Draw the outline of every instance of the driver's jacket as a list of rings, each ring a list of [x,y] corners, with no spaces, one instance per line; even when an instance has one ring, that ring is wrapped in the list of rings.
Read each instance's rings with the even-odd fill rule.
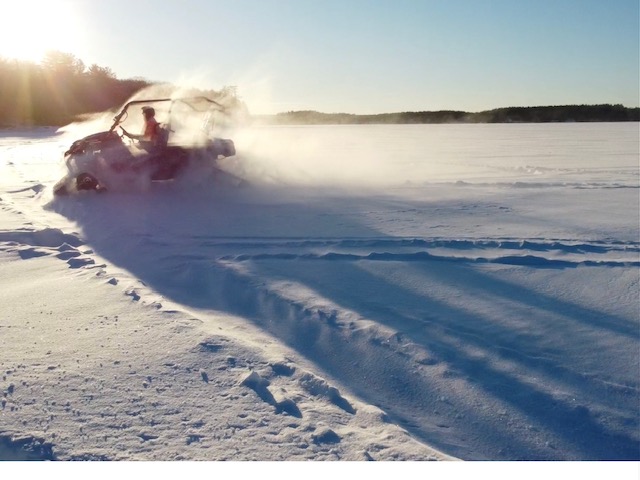
[[[159,123],[152,117],[145,121],[145,126],[143,134],[143,139],[150,142],[155,143],[157,139],[159,131]]]
[[[161,147],[162,142],[160,137],[160,133],[161,129],[160,125],[154,118],[150,118],[147,120],[145,120],[145,124],[143,133],[139,141],[139,146],[145,150],[151,153],[157,152]]]

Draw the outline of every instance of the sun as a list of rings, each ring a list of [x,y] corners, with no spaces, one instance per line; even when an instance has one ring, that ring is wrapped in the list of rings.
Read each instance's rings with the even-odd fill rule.
[[[47,51],[57,50],[72,54],[75,46],[80,41],[78,29],[73,26],[78,24],[74,18],[74,10],[70,4],[60,0],[0,0],[0,57],[25,61],[39,62]]]

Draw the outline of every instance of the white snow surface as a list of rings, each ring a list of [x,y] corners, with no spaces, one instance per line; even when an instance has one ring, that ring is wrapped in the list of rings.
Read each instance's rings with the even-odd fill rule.
[[[62,154],[73,140],[89,132],[74,129],[0,130],[0,459],[135,460],[640,460],[639,177],[639,125],[613,124],[249,127],[232,132],[238,154],[225,167],[249,181],[243,187],[213,184],[199,175],[137,191],[52,197],[51,187],[63,174]]]

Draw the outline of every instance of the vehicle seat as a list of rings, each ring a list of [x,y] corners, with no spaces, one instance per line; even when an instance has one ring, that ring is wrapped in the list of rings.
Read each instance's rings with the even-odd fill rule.
[[[163,150],[167,148],[169,137],[169,133],[170,131],[167,125],[163,123],[158,126],[158,134],[157,138],[156,145],[158,149]]]

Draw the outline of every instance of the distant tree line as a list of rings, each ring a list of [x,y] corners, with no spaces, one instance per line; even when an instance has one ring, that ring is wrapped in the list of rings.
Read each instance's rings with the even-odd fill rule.
[[[614,105],[605,104],[601,105],[578,105],[531,107],[513,107],[496,109],[472,114],[472,121],[486,123],[539,123],[562,122],[613,122],[640,121],[640,108],[627,108],[620,104]]]
[[[106,111],[120,107],[138,91],[155,84],[141,78],[119,80],[111,69],[94,64],[87,67],[84,62],[71,54],[52,50],[38,63],[0,58],[0,127],[25,126],[58,126],[67,124],[84,114]],[[214,97],[229,97],[233,107],[247,108],[237,99],[235,87],[225,87],[220,93],[213,90],[205,92],[199,91],[199,94]]]
[[[312,124],[316,125],[331,124],[430,124],[453,123],[538,123],[561,122],[611,122],[640,121],[640,108],[628,108],[621,105],[606,105],[580,105],[501,108],[474,113],[450,110],[390,113],[369,115],[361,115],[342,113],[323,113],[315,111],[291,111],[269,116],[262,116],[254,117],[258,123],[277,124],[283,125],[294,124]]]

